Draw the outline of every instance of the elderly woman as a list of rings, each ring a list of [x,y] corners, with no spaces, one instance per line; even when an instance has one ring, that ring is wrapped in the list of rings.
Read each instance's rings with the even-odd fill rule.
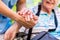
[[[35,9],[32,9],[32,10],[35,10],[34,12],[37,13],[38,10],[40,10],[38,13],[39,16],[39,18],[38,18],[38,23],[36,24],[36,27],[45,27],[49,29],[56,29],[53,33],[53,30],[51,30],[52,32],[50,32],[52,35],[59,39],[60,36],[59,36],[60,22],[59,21],[60,19],[59,18],[60,18],[59,14],[60,15],[60,12],[58,12],[58,10],[59,8],[57,8],[55,7],[57,5],[57,2],[58,0],[42,0],[42,3],[40,4],[41,5],[40,7],[35,7]],[[40,7],[41,7],[41,10],[40,10]],[[53,12],[53,10],[55,11]],[[55,17],[55,16],[57,16]],[[39,9],[38,9],[39,8]],[[55,13],[54,12],[55,12]],[[56,20],[55,20],[56,19]],[[58,34],[58,35],[57,34]]]
[[[50,32],[50,33],[57,38],[59,38],[59,35],[56,34],[59,34],[60,23],[59,25],[60,21],[59,23],[60,18],[59,20],[60,16],[58,15],[60,15],[57,9],[59,9],[54,7],[57,5],[57,1],[59,0],[42,0],[42,3],[38,4],[40,5],[32,8],[31,9],[33,12],[35,14],[39,16],[38,18],[38,22],[37,23],[34,27],[34,28],[39,27],[46,27],[48,29],[52,29],[48,31]],[[23,17],[26,16],[27,13],[25,13]],[[28,13],[32,13],[31,11],[28,11]],[[26,8],[25,11],[27,10]],[[34,14],[30,14],[32,15]],[[24,11],[23,10],[23,12],[24,12]],[[52,31],[52,32],[51,33],[51,31]]]

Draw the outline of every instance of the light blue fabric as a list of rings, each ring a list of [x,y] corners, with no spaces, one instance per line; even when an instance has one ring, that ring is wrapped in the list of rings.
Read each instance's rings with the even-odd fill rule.
[[[51,27],[52,28],[53,26],[53,30],[55,28],[54,15],[52,11],[50,15],[49,15],[45,12],[41,10],[40,13],[37,24],[34,26],[35,28],[38,27],[44,27],[48,28]],[[55,32],[50,32],[50,34],[51,34],[57,38],[60,37],[60,18],[59,20],[60,16],[59,17],[60,13],[56,10],[55,9],[57,19],[58,21],[58,26]],[[36,6],[32,8],[31,9],[35,15],[37,13],[38,7]]]
[[[9,8],[13,8],[11,7],[18,1],[16,0],[2,0]]]
[[[17,1],[18,0],[11,0],[11,5],[14,5]]]
[[[12,25],[11,20],[11,19],[0,14],[0,34],[6,33],[4,32]],[[14,7],[12,6],[18,1],[16,0],[1,0],[10,8]]]
[[[49,28],[49,26],[53,26],[54,29],[55,27],[54,17],[54,13],[52,11],[50,15],[48,13],[41,10],[40,13],[38,20],[38,23],[34,26],[37,27],[41,27],[39,26]],[[30,11],[31,9],[33,13],[36,14],[38,9],[37,5],[36,7],[31,8]]]

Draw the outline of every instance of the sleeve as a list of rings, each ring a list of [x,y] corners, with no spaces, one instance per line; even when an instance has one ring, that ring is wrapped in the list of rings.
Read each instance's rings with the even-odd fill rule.
[[[2,0],[7,6],[10,0]]]
[[[11,5],[14,5],[17,1],[18,0],[11,0]]]

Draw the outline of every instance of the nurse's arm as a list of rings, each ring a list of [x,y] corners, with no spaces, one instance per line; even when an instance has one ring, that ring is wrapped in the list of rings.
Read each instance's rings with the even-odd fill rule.
[[[10,9],[0,0],[0,13],[14,20],[18,22],[24,26],[29,28],[34,26],[36,24],[31,20],[30,22],[26,22],[23,17],[22,17],[14,12]]]

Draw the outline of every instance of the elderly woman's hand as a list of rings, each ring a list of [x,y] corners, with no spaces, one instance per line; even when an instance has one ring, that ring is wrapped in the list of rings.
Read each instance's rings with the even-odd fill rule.
[[[20,28],[22,26],[20,25],[16,22],[5,32],[4,39],[5,40],[13,40],[15,38],[16,34],[16,32],[17,34]]]
[[[36,15],[35,16],[31,10],[25,8],[20,11],[18,11],[18,14],[24,18],[26,22],[30,22],[28,21],[33,20],[36,25],[38,18]]]

